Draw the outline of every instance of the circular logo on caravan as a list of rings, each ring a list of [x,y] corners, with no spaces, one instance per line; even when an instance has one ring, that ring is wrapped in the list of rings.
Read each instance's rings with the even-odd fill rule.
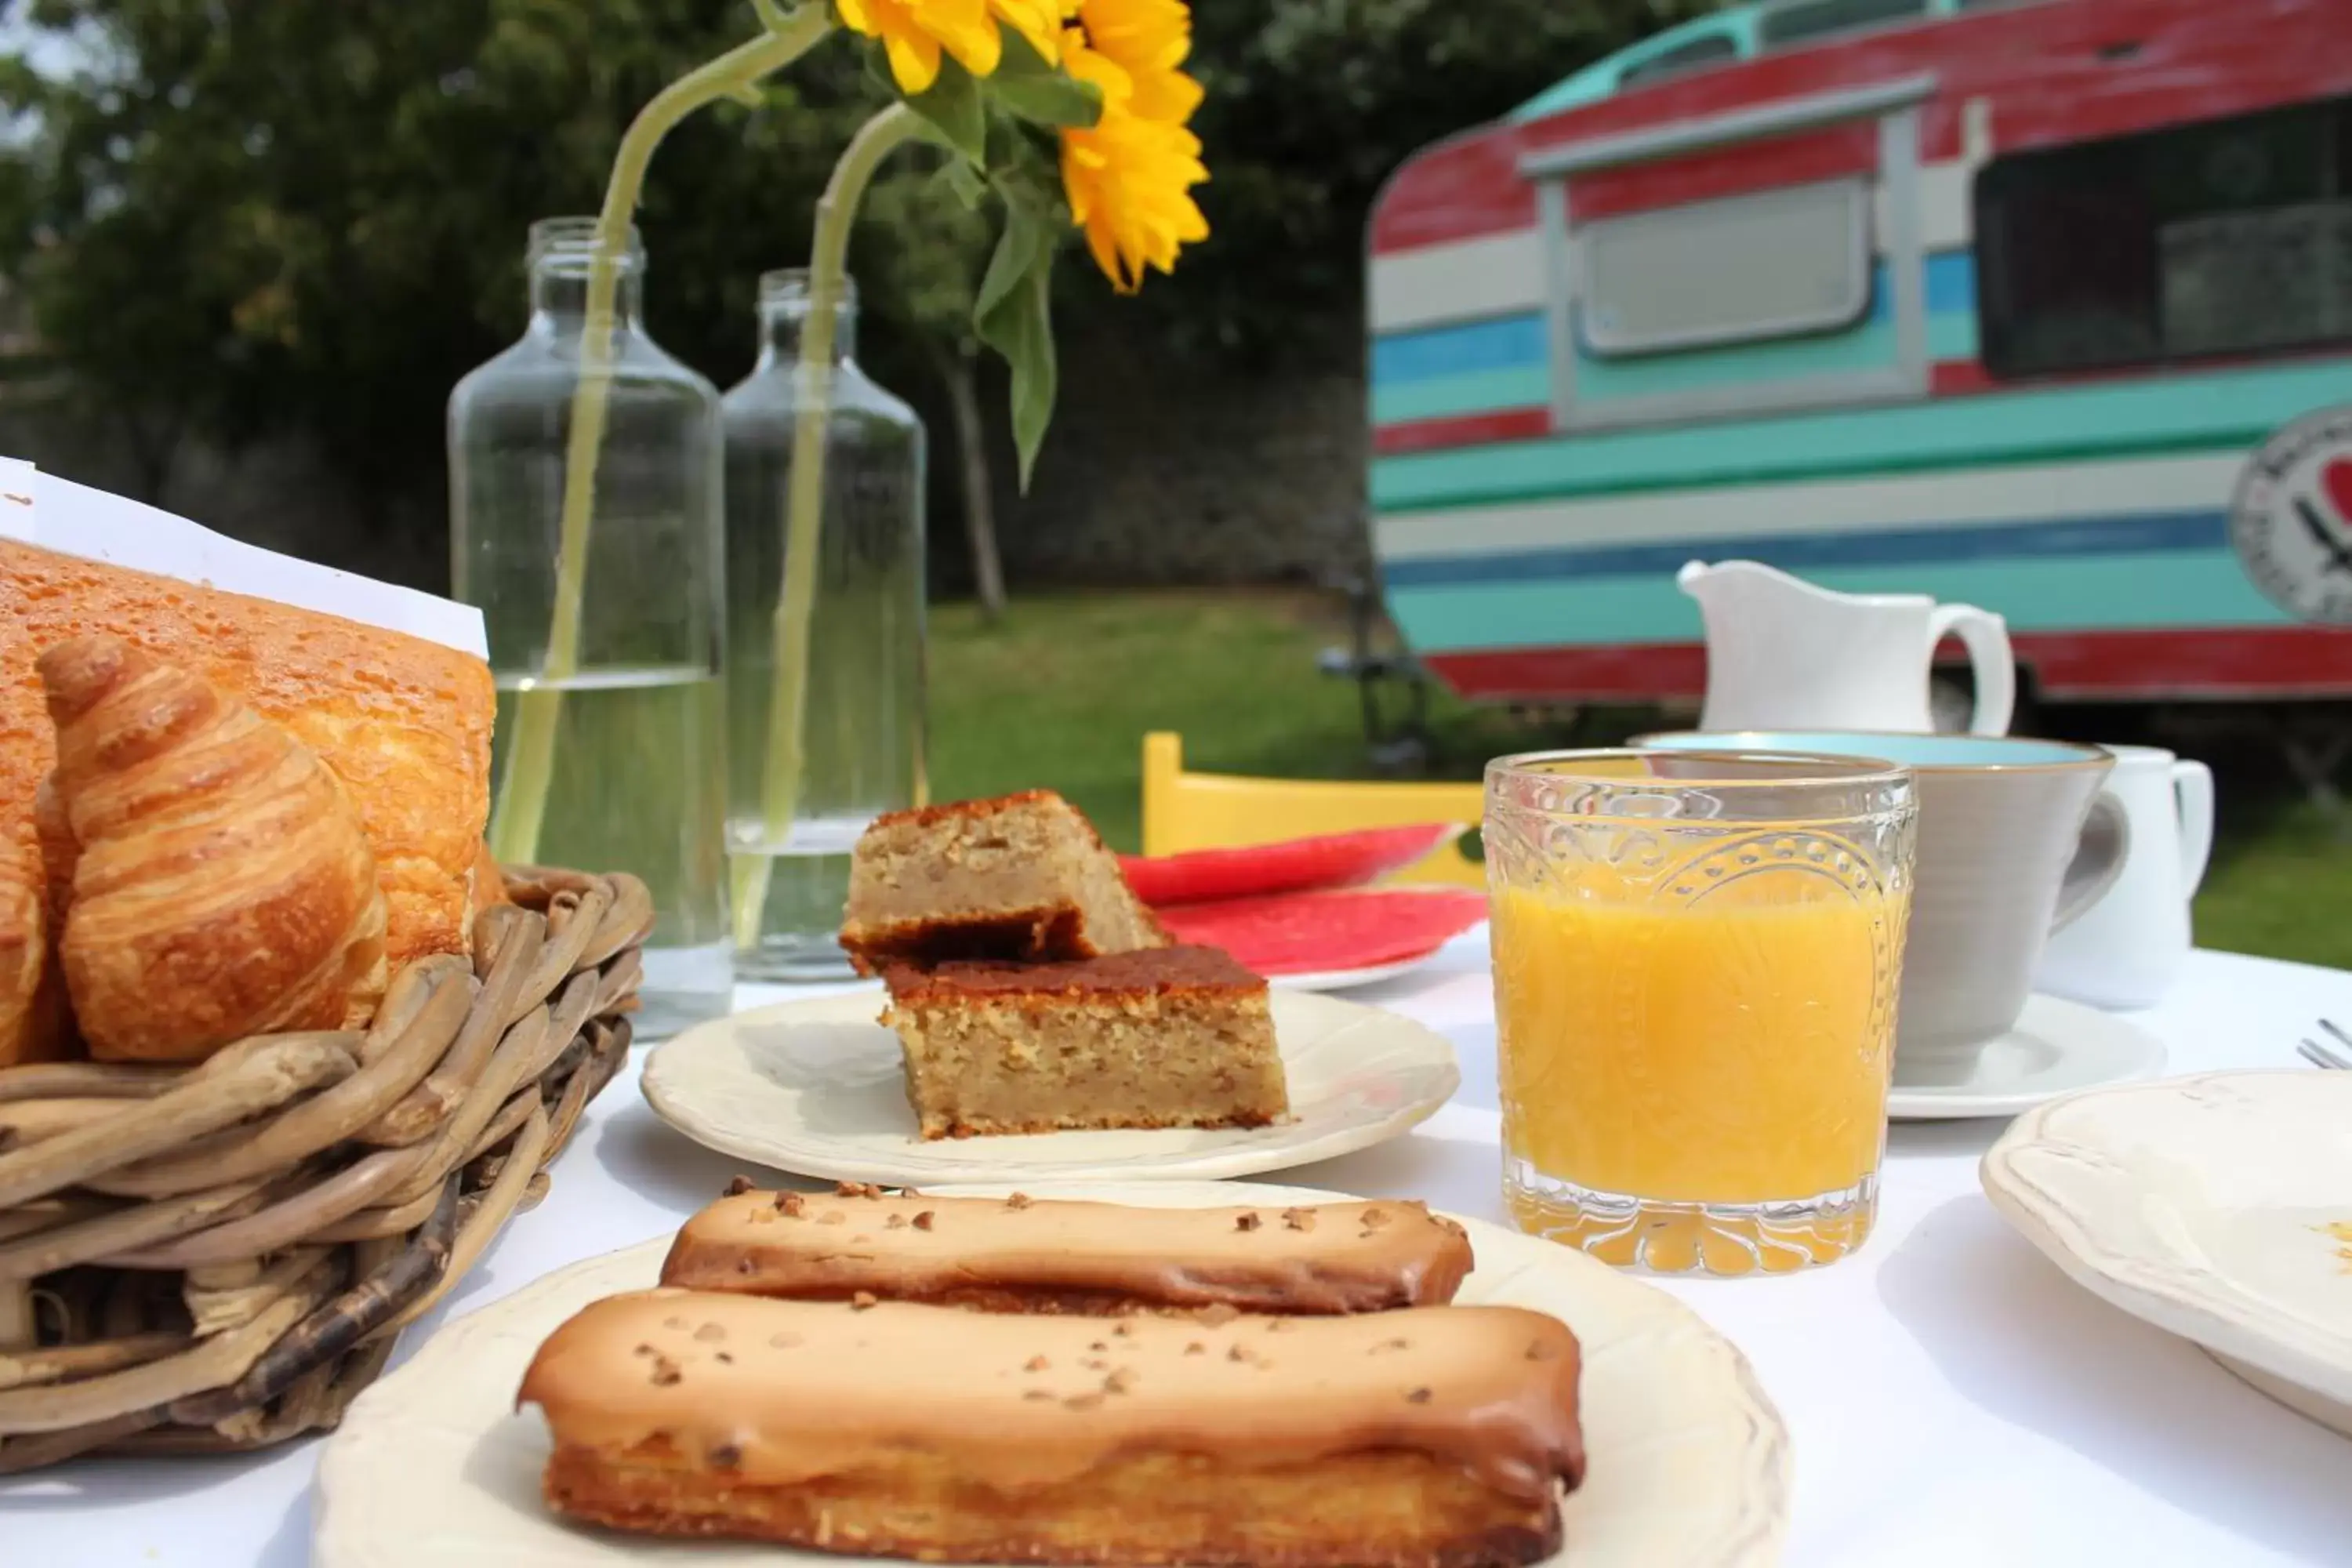
[[[2352,625],[2352,405],[2307,415],[2280,429],[2255,453],[2241,477],[2230,513],[2231,541],[2252,580],[2276,605],[2303,620]]]

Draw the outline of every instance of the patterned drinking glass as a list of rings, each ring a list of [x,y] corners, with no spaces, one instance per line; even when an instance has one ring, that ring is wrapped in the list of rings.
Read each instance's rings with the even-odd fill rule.
[[[1878,760],[1779,753],[1607,751],[1500,758],[1487,768],[1484,840],[1490,890],[1507,1200],[1520,1226],[1620,1266],[1723,1274],[1782,1271],[1836,1259],[1862,1245],[1874,1219],[1901,957],[1909,907],[1916,809],[1909,771]]]

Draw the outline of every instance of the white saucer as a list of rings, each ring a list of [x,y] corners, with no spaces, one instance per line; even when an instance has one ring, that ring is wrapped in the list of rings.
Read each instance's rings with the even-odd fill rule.
[[[1946,1082],[1923,1082],[1905,1071],[1899,1049],[1887,1114],[1895,1121],[2010,1117],[2077,1090],[2153,1078],[2161,1072],[2167,1057],[2163,1044],[2137,1025],[2096,1009],[2047,995],[2032,995],[2013,1028],[1985,1047],[1967,1072]]]

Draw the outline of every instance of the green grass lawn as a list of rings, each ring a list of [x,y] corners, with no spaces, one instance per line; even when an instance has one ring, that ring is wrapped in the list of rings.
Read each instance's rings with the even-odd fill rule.
[[[940,605],[931,621],[931,795],[943,800],[1050,785],[1082,805],[1117,848],[1139,846],[1140,739],[1156,728],[1183,734],[1188,766],[1204,771],[1310,777],[1371,776],[1353,687],[1318,673],[1316,654],[1347,636],[1337,601],[1275,592],[1108,592],[1017,598],[1003,624],[987,627],[971,605]],[[2223,827],[2195,914],[2200,944],[2352,968],[2352,837],[2301,800],[2276,753],[2256,743],[2232,744],[2225,755],[2208,755],[2219,772]],[[1475,779],[1487,756],[1532,745],[1608,743],[1643,726],[1651,714],[1589,712],[1573,726],[1470,707],[1440,695],[1432,699],[1433,773]],[[2096,740],[2140,739],[2147,715],[2073,714],[2063,707],[2044,713],[2037,732]]]

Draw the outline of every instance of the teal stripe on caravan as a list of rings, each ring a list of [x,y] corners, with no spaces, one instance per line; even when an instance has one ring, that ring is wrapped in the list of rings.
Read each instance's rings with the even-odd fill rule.
[[[1371,502],[1382,513],[1644,490],[2190,450],[2251,448],[2285,422],[2318,407],[2352,398],[2352,358],[2219,373],[2090,384],[1769,418],[1576,436],[1377,458],[1371,468]]]
[[[1577,392],[1580,402],[1601,404],[1612,398],[1662,395],[1722,386],[1886,368],[1895,361],[1892,326],[1874,324],[1857,331],[1712,352],[1612,360],[1585,357],[1579,363]],[[1395,381],[1375,380],[1370,400],[1371,420],[1378,426],[1549,404],[1549,369],[1541,362]],[[1972,361],[1978,353],[1978,328],[1972,316],[1935,316],[1928,322],[1928,351],[1933,361]]]
[[[1474,371],[1394,384],[1375,384],[1371,395],[1371,420],[1378,426],[1522,407],[1548,405],[1550,396],[1550,376],[1548,365],[1538,363],[1507,368]]]
[[[2289,618],[2254,588],[2228,550],[1809,571],[1807,580],[1843,592],[1917,592],[1946,601],[1977,604],[2006,616],[2012,631],[2126,629],[2285,624]],[[1697,640],[1703,635],[1696,606],[1664,574],[1652,579],[1549,580],[1475,586],[1397,587],[1387,595],[1388,606],[1407,643],[1418,654],[1516,647],[1602,646],[1624,643]]]
[[[1575,391],[1578,403],[1602,405],[1620,398],[1656,396],[1729,385],[1785,382],[1889,369],[1896,363],[1895,334],[1891,322],[1873,322],[1848,331],[1790,338],[1712,351],[1616,358],[1580,355]]]

